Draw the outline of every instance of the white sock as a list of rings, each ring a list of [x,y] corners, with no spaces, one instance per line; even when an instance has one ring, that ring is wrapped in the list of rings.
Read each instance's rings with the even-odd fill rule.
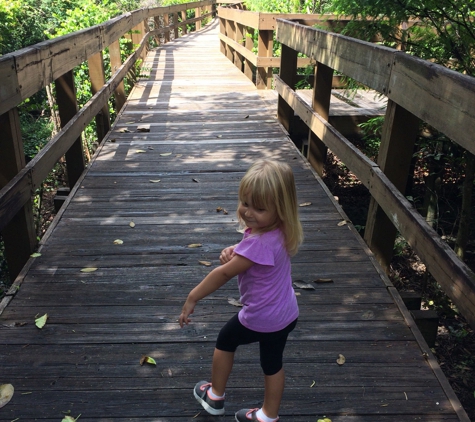
[[[221,396],[216,395],[212,390],[212,387],[208,389],[208,395],[211,399],[215,400],[219,400],[224,398],[225,396],[225,394],[224,394]]]
[[[263,421],[264,422],[274,422],[278,421],[279,418],[277,417],[276,419],[272,418],[270,418],[267,416],[266,416],[261,407],[257,412],[256,415],[258,419]]]

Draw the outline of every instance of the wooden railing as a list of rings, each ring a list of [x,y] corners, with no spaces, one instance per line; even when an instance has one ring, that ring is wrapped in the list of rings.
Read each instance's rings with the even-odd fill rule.
[[[278,117],[288,131],[296,113],[309,127],[308,159],[317,172],[322,172],[327,146],[349,168],[368,189],[372,197],[365,230],[365,240],[383,266],[387,267],[392,251],[397,230],[405,238],[433,276],[471,325],[475,329],[475,275],[425,221],[403,194],[408,176],[416,138],[422,121],[432,126],[471,153],[475,155],[475,78],[455,72],[396,50],[312,28],[296,22],[277,19],[277,41],[282,42],[282,50],[280,76],[275,77],[275,88],[278,92]],[[332,78],[335,70],[352,78],[387,97],[388,103],[377,164],[370,160],[328,123]],[[313,103],[310,107],[294,90],[299,52],[316,61],[313,92]]]
[[[274,55],[274,44],[277,19],[292,19],[308,25],[313,25],[330,30],[341,30],[351,18],[331,15],[301,14],[281,14],[254,12],[243,10],[240,2],[226,7],[218,7],[217,11],[220,23],[220,48],[222,53],[231,61],[251,80],[255,83],[258,89],[272,88],[273,68],[280,68],[281,58]],[[298,67],[303,68],[312,63],[310,58],[298,58]],[[257,31],[257,54],[253,51],[255,47],[253,38]]]
[[[127,13],[96,26],[37,44],[4,56],[0,60],[0,160],[0,227],[11,278],[16,278],[37,244],[31,201],[35,191],[39,187],[61,157],[65,156],[69,186],[73,187],[80,177],[85,167],[84,155],[81,134],[85,127],[96,117],[99,143],[111,126],[107,105],[109,98],[114,95],[117,111],[121,108],[125,101],[123,80],[139,58],[144,57],[151,36],[159,43],[161,39],[169,40],[171,33],[178,38],[180,27],[182,33],[187,33],[187,25],[194,24],[198,30],[203,19],[209,19],[215,12],[216,0],[205,0],[196,2],[166,7],[146,8]],[[17,105],[54,82],[62,129],[27,165],[25,161]],[[93,95],[84,107],[78,111],[73,74],[73,68],[86,61],[88,63]],[[122,65],[119,41],[120,37],[131,38],[135,49]],[[113,76],[106,83],[103,60],[103,52],[107,47],[109,51]],[[195,18],[187,19],[186,11],[194,8]],[[169,24],[170,16],[174,24]]]

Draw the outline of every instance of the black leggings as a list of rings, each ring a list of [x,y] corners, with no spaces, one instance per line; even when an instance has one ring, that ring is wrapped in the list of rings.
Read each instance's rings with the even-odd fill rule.
[[[219,350],[234,353],[239,345],[254,343],[259,341],[260,351],[260,363],[263,370],[264,374],[270,376],[275,374],[281,370],[283,365],[283,353],[286,343],[288,335],[295,327],[297,323],[297,319],[283,329],[275,332],[264,333],[251,330],[242,325],[238,318],[238,314],[235,314],[225,325],[221,330],[217,338],[216,347]]]

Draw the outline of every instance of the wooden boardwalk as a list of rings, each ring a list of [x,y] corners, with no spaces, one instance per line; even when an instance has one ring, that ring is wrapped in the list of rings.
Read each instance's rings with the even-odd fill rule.
[[[150,78],[139,81],[107,140],[99,150],[83,179],[75,188],[41,245],[41,256],[33,260],[19,291],[0,316],[0,383],[10,383],[16,388],[12,401],[0,410],[0,421],[60,421],[67,414],[82,421],[138,421],[145,422],[234,420],[233,413],[241,408],[260,406],[263,395],[263,383],[256,345],[239,348],[227,392],[226,417],[208,417],[195,400],[191,391],[196,381],[209,378],[215,338],[223,323],[238,310],[227,298],[239,298],[235,279],[199,304],[191,325],[181,330],[176,321],[187,293],[210,270],[198,262],[208,260],[216,267],[221,249],[240,240],[235,215],[239,179],[255,158],[271,157],[291,163],[296,175],[299,202],[311,204],[300,208],[306,238],[302,249],[293,260],[293,278],[313,284],[315,290],[296,289],[301,312],[299,323],[289,339],[285,360],[287,384],[280,414],[282,421],[312,422],[325,415],[334,422],[465,421],[448,384],[420,337],[399,307],[400,300],[349,223],[341,224],[346,217],[276,121],[274,111],[244,75],[220,53],[215,23],[198,34],[190,34],[149,53],[144,66],[150,68]],[[49,314],[44,329],[35,328],[34,317]],[[154,357],[157,365],[140,365],[141,356]],[[313,283],[318,278],[332,278],[332,283]],[[336,361],[341,353],[347,360],[341,367]],[[92,266],[98,270],[87,274],[79,270]],[[187,247],[200,242],[201,248]]]

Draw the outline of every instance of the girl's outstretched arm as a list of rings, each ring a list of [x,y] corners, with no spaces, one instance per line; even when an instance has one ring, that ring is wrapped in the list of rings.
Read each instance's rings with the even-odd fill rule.
[[[249,269],[254,263],[245,257],[236,254],[230,261],[212,270],[189,294],[180,314],[179,323],[182,328],[185,323],[187,325],[190,321],[189,316],[194,312],[194,308],[197,302],[217,290],[228,281],[235,276]]]

